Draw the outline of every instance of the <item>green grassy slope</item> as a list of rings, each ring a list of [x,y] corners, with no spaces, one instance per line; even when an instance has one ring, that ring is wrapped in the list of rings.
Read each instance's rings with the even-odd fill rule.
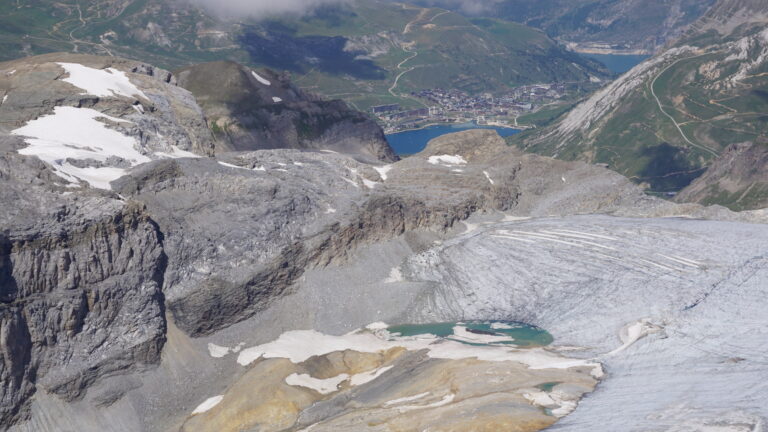
[[[541,31],[519,24],[489,19],[469,19],[444,9],[419,7],[379,0],[363,0],[343,6],[323,7],[309,17],[236,22],[219,19],[180,0],[82,0],[69,4],[45,0],[11,0],[0,3],[0,60],[54,51],[73,51],[115,55],[143,60],[168,69],[174,69],[195,63],[227,59],[250,65],[290,71],[298,85],[327,96],[344,99],[359,109],[386,103],[401,103],[408,108],[422,105],[408,96],[409,91],[434,87],[458,88],[473,93],[502,90],[511,86],[543,82],[588,80],[591,75],[603,76],[605,72],[599,64],[567,52]]]
[[[618,49],[653,51],[671,38],[677,36],[684,27],[703,15],[715,0],[498,0],[493,2],[481,3],[486,7],[477,13],[522,23],[543,30],[548,34],[557,39],[576,43],[584,48],[596,43],[607,44]],[[422,0],[426,4],[438,5],[459,10],[465,9],[466,2],[455,0]]]
[[[727,33],[721,33],[710,24],[689,33],[672,48],[624,76],[603,92],[597,94],[561,117],[551,125],[510,138],[511,142],[529,150],[566,159],[580,159],[606,164],[656,192],[678,191],[702,174],[723,150],[732,144],[761,141],[768,135],[768,41],[765,37],[765,23],[742,18],[737,22],[725,17]],[[707,202],[719,202],[717,197],[711,197]],[[707,23],[718,22],[709,17]]]

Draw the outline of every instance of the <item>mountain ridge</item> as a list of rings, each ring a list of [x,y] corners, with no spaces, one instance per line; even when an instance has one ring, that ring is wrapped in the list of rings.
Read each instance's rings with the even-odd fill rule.
[[[723,0],[678,41],[659,54],[634,68],[578,105],[551,126],[515,137],[511,141],[530,150],[569,159],[582,159],[605,164],[657,192],[677,192],[698,177],[721,151],[730,144],[759,140],[768,133],[768,125],[760,114],[766,107],[761,95],[767,84],[764,73],[768,39],[764,37],[765,4]]]

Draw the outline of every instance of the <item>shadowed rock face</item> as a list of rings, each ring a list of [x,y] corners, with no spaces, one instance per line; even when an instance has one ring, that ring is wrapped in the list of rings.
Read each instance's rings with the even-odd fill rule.
[[[200,64],[176,71],[180,85],[192,92],[204,110],[208,122],[217,142],[217,152],[283,148],[292,149],[325,149],[347,154],[361,155],[387,162],[396,161],[397,157],[389,146],[380,127],[372,120],[361,113],[350,109],[341,100],[325,101],[307,94],[292,84],[286,75],[266,70],[257,71],[229,61]]]
[[[768,207],[768,142],[763,142],[735,144],[728,147],[711,165],[704,174],[683,190],[674,198],[678,202],[696,202],[704,204],[719,203],[735,210],[759,209]]]
[[[158,361],[165,338],[164,304],[161,291],[165,261],[159,232],[140,204],[127,205],[116,200],[87,194],[78,197],[53,191],[45,179],[52,180],[43,163],[7,152],[7,141],[0,140],[5,150],[0,156],[0,199],[15,208],[0,214],[0,369],[2,384],[0,388],[0,424],[7,425],[25,416],[29,397],[41,390],[71,401],[82,396],[86,388],[102,376],[139,370]]]

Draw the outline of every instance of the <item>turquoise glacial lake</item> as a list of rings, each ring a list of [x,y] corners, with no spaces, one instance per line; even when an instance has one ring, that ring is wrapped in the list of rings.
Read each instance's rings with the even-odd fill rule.
[[[651,56],[647,55],[626,55],[604,54],[581,54],[584,56],[598,61],[602,63],[612,72],[616,74],[622,74]]]
[[[391,325],[387,330],[394,336],[406,337],[410,336],[431,335],[461,342],[472,345],[511,345],[520,347],[548,346],[553,340],[552,335],[545,330],[538,327],[511,321],[463,321],[461,322],[450,322],[419,324]]]
[[[473,123],[464,123],[466,124],[446,125],[434,125],[421,129],[404,131],[392,134],[386,135],[386,139],[390,145],[398,155],[403,156],[417,153],[423,150],[429,141],[433,139],[446,134],[475,129],[491,129],[495,130],[503,137],[509,136],[521,132],[517,129],[493,126],[478,125]]]

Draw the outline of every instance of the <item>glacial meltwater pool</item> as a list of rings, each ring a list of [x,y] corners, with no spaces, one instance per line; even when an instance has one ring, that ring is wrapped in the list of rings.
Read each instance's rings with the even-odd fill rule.
[[[396,325],[388,327],[387,331],[393,336],[406,337],[424,335],[431,335],[472,345],[512,345],[520,347],[548,346],[554,339],[547,331],[537,327],[517,322],[505,321],[463,321],[461,322],[452,322]]]

